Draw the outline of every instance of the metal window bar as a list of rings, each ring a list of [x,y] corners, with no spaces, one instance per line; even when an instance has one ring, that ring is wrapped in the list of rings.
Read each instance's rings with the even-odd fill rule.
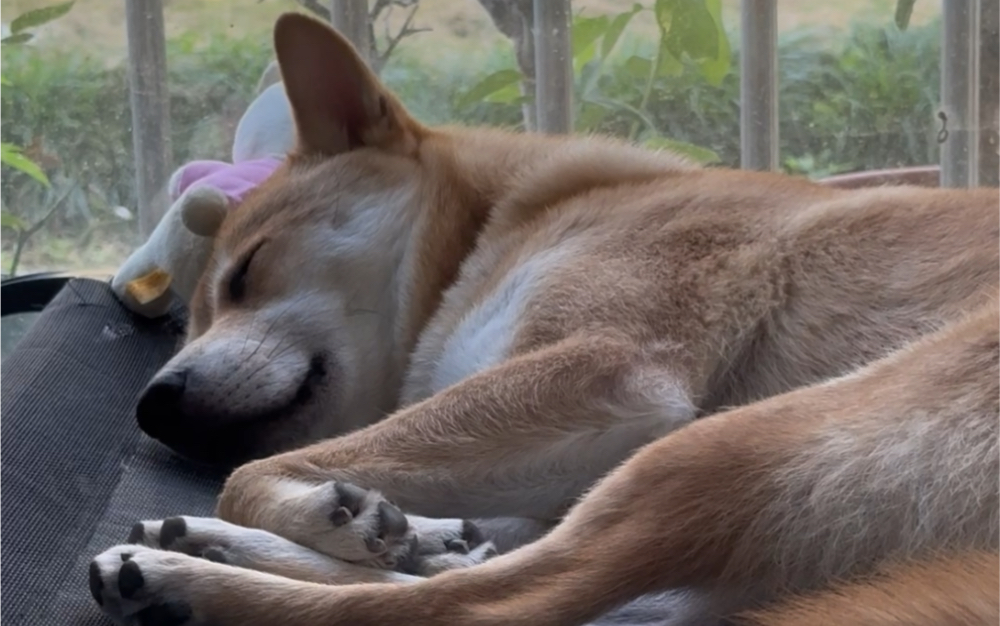
[[[779,157],[777,38],[777,0],[742,0],[741,12],[740,85],[740,112],[741,168],[753,170],[778,170]]]
[[[979,186],[1000,187],[1000,0],[983,0],[980,6],[979,75],[979,115],[980,125],[978,182]]]
[[[163,6],[161,0],[125,0],[125,9],[128,55],[128,73],[137,197],[137,210],[140,235],[144,238],[150,235],[167,207],[163,191],[171,173],[171,135]]]
[[[570,133],[573,127],[572,112],[573,80],[571,40],[571,0],[533,0],[534,26],[533,32],[536,66],[536,84],[535,89],[537,120],[537,131],[545,133]]]
[[[978,185],[979,137],[979,26],[980,0],[944,0],[942,4],[941,95],[941,113],[944,126],[941,136],[943,140],[940,153],[941,176],[939,184],[943,187],[973,187]]]

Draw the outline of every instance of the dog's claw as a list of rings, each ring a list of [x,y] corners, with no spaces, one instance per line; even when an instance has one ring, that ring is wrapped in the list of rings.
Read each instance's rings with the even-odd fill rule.
[[[448,551],[463,554],[468,554],[470,550],[469,544],[464,539],[453,539],[446,542],[445,546]]]
[[[339,527],[347,524],[354,519],[354,517],[350,510],[345,507],[339,507],[331,514],[330,519],[334,526]]]

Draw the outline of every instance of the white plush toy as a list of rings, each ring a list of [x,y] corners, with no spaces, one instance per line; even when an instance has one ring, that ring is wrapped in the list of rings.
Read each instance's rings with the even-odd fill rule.
[[[266,179],[280,164],[294,143],[294,128],[290,107],[281,84],[277,83],[267,88],[251,103],[238,125],[235,135],[231,163],[216,161],[195,161],[182,166],[171,178],[168,190],[173,203],[146,242],[123,263],[112,280],[112,289],[128,308],[149,318],[166,314],[175,297],[188,304],[211,253],[213,238],[227,212],[239,205],[245,195]]]

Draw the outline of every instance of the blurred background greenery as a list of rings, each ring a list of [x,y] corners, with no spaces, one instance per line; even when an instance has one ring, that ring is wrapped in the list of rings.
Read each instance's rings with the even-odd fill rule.
[[[125,53],[124,17],[121,0],[90,0],[34,30],[31,42],[3,46],[2,141],[39,166],[49,184],[41,184],[29,172],[4,164],[0,192],[5,217],[0,258],[5,274],[16,260],[19,273],[40,269],[114,268],[137,243],[136,204]],[[935,114],[939,85],[939,2],[917,2],[909,27],[903,32],[893,23],[895,0],[843,0],[829,4],[794,0],[779,3],[779,43],[781,164],[787,172],[814,177],[852,171],[937,163]],[[722,36],[711,50],[698,53],[699,38],[668,64],[658,54],[665,35],[651,1],[583,0],[574,1],[574,65],[576,77],[576,130],[624,135],[654,145],[676,145],[708,163],[739,164],[738,0],[706,0],[706,7],[719,6]],[[169,0],[165,3],[173,159],[175,167],[195,158],[227,159],[233,131],[271,57],[270,29],[278,13],[303,7],[293,0]],[[400,40],[382,69],[382,77],[419,119],[429,123],[489,124],[516,128],[523,124],[514,45],[496,29],[484,7],[473,0],[418,0],[411,24],[420,30]],[[52,0],[9,0],[1,5],[5,36],[10,36],[13,18],[52,4]],[[398,30],[409,9],[387,14],[373,31],[383,42]]]

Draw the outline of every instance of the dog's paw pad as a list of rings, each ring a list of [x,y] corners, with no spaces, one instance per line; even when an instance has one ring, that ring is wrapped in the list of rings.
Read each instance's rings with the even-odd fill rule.
[[[468,554],[472,550],[483,544],[485,539],[479,528],[472,522],[468,520],[462,520],[460,535],[457,537],[448,538],[444,539],[444,546],[446,551],[461,554]]]
[[[145,583],[141,570],[138,564],[131,560],[131,557],[126,559],[124,554],[120,556],[123,562],[118,573],[118,590],[121,597],[127,599],[131,599],[141,590]]]
[[[143,522],[136,522],[132,527],[128,536],[127,543],[132,544],[144,544],[146,540],[145,530],[145,526]]]
[[[497,551],[493,543],[487,539],[473,521],[457,519],[436,519],[415,517],[410,520],[417,540],[409,557],[401,564],[402,572],[423,576],[431,576],[444,571],[469,567],[483,562],[497,555]]]
[[[424,576],[433,576],[442,572],[455,569],[461,569],[477,565],[497,556],[498,552],[492,542],[486,541],[465,553],[454,551],[441,554],[427,555],[420,558],[417,562],[417,574]]]
[[[89,568],[89,586],[91,594],[96,603],[100,606],[104,606],[104,600],[103,595],[104,585],[100,567],[96,560],[90,563]]]
[[[299,518],[301,525],[287,535],[292,539],[328,556],[351,562],[384,569],[392,569],[407,556],[412,535],[406,515],[377,491],[365,489],[349,483],[332,481],[311,490],[301,501],[305,513]]]
[[[426,556],[448,553],[467,554],[487,541],[481,530],[471,520],[451,519],[413,518],[412,523],[415,533],[419,540],[419,554]]]
[[[211,547],[206,549],[202,552],[201,557],[213,562],[224,564],[229,564],[230,560],[222,549],[214,547]]]
[[[159,530],[159,543],[161,548],[168,549],[180,538],[184,537],[188,533],[187,523],[183,517],[173,517],[163,520]]]
[[[335,482],[333,488],[335,494],[333,510],[328,518],[335,527],[341,527],[353,521],[361,512],[363,502],[368,492],[349,483]]]
[[[90,592],[95,601],[112,619],[121,624],[137,624],[143,626],[184,626],[192,622],[192,608],[178,596],[186,586],[185,581],[177,578],[183,573],[184,556],[129,544],[113,548],[96,557],[89,565],[88,574]]]
[[[167,550],[222,563],[233,564],[240,559],[227,556],[234,544],[245,538],[244,535],[258,534],[261,532],[234,526],[214,518],[173,517],[160,521],[145,521],[136,523],[132,528],[128,538],[129,543]]]

